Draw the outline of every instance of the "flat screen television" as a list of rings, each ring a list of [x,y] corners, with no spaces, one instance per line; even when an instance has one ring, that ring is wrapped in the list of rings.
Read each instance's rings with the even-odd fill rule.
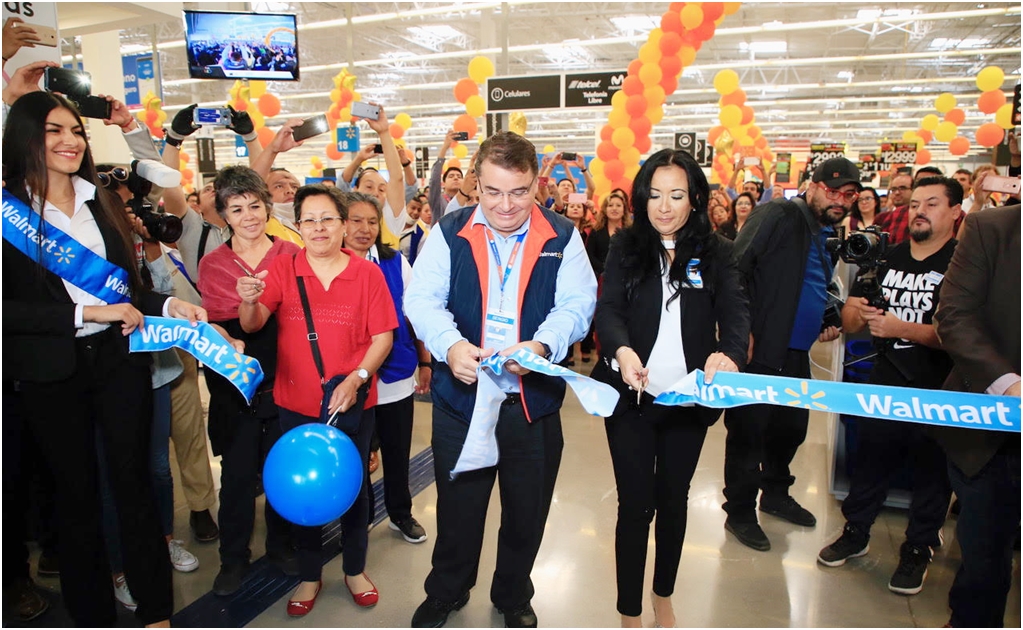
[[[299,79],[297,19],[295,14],[267,14],[244,12],[220,12],[184,10],[185,37],[190,77],[201,79],[244,79],[294,81]]]

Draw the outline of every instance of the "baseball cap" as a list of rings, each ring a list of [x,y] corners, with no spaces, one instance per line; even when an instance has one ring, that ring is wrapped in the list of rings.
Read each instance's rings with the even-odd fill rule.
[[[817,183],[822,182],[830,188],[835,189],[849,183],[857,184],[858,189],[862,189],[859,171],[854,163],[843,157],[837,157],[826,160],[818,166],[813,175],[812,181]]]

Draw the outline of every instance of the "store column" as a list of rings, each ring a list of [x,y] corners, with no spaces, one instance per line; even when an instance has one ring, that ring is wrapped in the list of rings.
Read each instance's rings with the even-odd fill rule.
[[[82,63],[85,71],[90,72],[92,79],[92,95],[111,95],[122,102],[125,98],[120,47],[119,31],[109,31],[81,36]],[[121,132],[117,127],[104,125],[99,119],[88,119],[89,133],[93,157],[96,163],[130,163],[131,155],[124,141],[120,138]]]

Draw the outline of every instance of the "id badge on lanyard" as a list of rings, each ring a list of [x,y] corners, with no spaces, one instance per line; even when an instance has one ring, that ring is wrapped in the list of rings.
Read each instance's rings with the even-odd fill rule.
[[[505,301],[505,288],[511,273],[523,241],[525,237],[525,233],[519,235],[513,248],[506,267],[502,265],[501,257],[492,232],[487,228],[486,233],[497,268],[500,290],[500,300],[498,305],[488,304],[484,334],[484,347],[500,350],[515,344],[518,336],[516,314],[513,308],[506,308]]]

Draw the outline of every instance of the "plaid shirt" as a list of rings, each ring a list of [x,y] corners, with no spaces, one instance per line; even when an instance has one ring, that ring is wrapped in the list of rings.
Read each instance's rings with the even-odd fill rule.
[[[879,214],[875,219],[874,224],[882,229],[882,231],[889,233],[889,245],[894,246],[909,239],[909,217],[908,204]]]

